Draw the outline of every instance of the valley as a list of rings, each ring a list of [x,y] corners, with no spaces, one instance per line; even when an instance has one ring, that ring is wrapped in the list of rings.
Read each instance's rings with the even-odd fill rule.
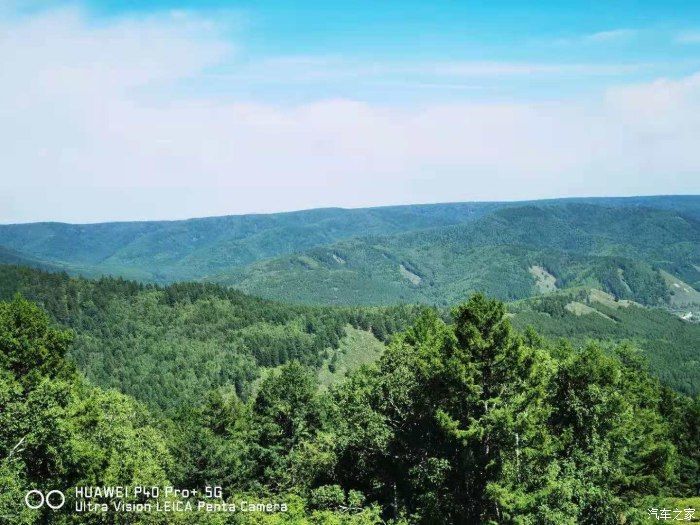
[[[700,222],[698,197],[651,197],[626,199],[580,199],[519,203],[444,204],[353,210],[326,209],[266,216],[224,217],[157,223],[0,225],[0,453],[10,459],[17,447],[27,447],[33,461],[20,457],[0,464],[0,509],[21,521],[21,486],[43,482],[88,485],[106,480],[192,487],[223,486],[219,506],[242,500],[285,506],[286,512],[263,517],[255,523],[308,523],[393,524],[396,493],[412,523],[456,523],[491,507],[471,503],[487,497],[524,515],[563,523],[594,522],[601,513],[638,524],[644,506],[694,504],[700,465],[697,429],[700,387]],[[123,504],[165,509],[173,501],[152,497]],[[487,496],[498,483],[504,493]],[[473,496],[464,502],[462,486]],[[192,498],[179,502],[196,507]]]

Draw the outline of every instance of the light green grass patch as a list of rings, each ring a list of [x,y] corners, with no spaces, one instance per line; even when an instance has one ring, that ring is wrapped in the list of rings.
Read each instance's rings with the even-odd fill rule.
[[[535,280],[535,285],[539,293],[550,293],[556,291],[556,277],[550,273],[542,266],[533,265],[528,270]]]
[[[371,363],[377,360],[384,350],[384,344],[375,338],[371,333],[348,326],[346,330],[346,335],[341,341],[339,346],[323,364],[319,371],[319,381],[322,389],[326,389],[363,365]],[[333,372],[329,366],[334,367]]]
[[[671,297],[670,301],[672,305],[676,306],[700,304],[700,293],[688,284],[669,273],[661,269],[661,274],[671,293]]]

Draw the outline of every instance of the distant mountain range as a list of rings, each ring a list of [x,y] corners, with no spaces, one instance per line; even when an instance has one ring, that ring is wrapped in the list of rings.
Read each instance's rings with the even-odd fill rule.
[[[219,217],[174,221],[131,222],[78,225],[55,223],[0,225],[0,262],[38,267],[94,277],[105,274],[158,283],[188,280],[204,280],[227,284],[261,296],[293,302],[336,304],[385,304],[415,302],[443,305],[457,302],[476,289],[509,301],[579,286],[599,288],[620,299],[632,299],[644,304],[667,304],[679,310],[694,307],[700,285],[700,196],[664,196],[654,197],[565,199],[524,202],[465,203],[399,206],[362,209],[320,209],[287,213]]]

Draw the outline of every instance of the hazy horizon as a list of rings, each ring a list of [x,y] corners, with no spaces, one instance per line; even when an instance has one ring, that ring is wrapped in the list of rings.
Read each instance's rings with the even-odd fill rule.
[[[116,220],[99,220],[84,222],[76,222],[56,220],[43,220],[20,222],[0,222],[0,226],[23,224],[51,223],[75,225],[91,225],[111,223],[158,222],[175,222],[223,217],[270,215],[302,213],[310,211],[339,209],[344,210],[378,209],[385,208],[421,206],[434,206],[463,204],[518,203],[545,202],[552,201],[609,199],[622,200],[627,199],[700,197],[700,194],[689,194],[604,195],[595,196],[591,195],[555,197],[546,197],[530,199],[505,199],[463,200],[432,202],[414,202],[381,204],[365,206],[318,206],[314,207],[268,211],[238,213],[204,214],[195,216],[169,217],[143,219],[139,218]]]

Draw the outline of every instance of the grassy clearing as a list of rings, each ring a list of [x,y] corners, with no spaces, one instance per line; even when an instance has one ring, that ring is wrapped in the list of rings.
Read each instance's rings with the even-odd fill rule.
[[[670,301],[672,305],[677,306],[700,304],[700,293],[688,284],[676,277],[665,271],[661,270],[662,277],[663,277],[671,292],[671,296]]]
[[[348,326],[346,330],[346,336],[341,340],[339,348],[332,353],[329,358],[325,360],[319,371],[319,381],[323,390],[327,388],[361,366],[376,361],[384,350],[384,345],[374,337],[371,333]]]
[[[554,291],[557,289],[556,284],[556,277],[548,272],[543,266],[534,265],[529,268],[529,271],[535,280],[535,285],[539,293],[549,293]]]

